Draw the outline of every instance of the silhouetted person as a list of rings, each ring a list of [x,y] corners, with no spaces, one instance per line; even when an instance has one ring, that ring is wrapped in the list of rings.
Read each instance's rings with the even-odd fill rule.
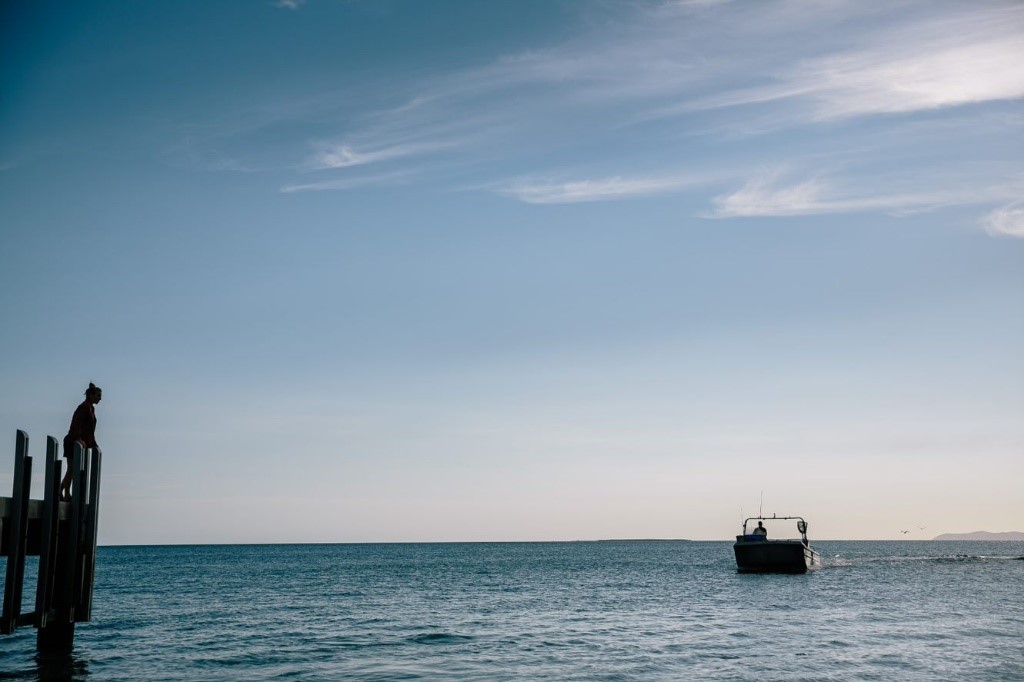
[[[95,414],[95,405],[102,400],[102,390],[91,382],[85,392],[85,400],[75,409],[68,432],[63,441],[63,455],[67,460],[67,471],[61,483],[61,499],[69,499],[72,482],[72,460],[74,452],[75,443],[80,442],[85,449],[97,447],[95,436],[97,420]]]
[[[767,529],[763,526],[763,522],[759,521],[757,528],[753,529],[752,535],[759,536],[765,539],[767,538]]]

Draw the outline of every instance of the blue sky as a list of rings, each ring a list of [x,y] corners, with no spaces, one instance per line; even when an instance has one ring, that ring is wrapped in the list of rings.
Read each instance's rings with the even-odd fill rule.
[[[26,429],[39,456],[47,433],[61,437],[88,382],[104,387],[97,437],[105,452],[102,543],[519,540],[673,537],[727,539],[764,496],[764,511],[807,516],[816,538],[926,538],[944,532],[1020,529],[1024,513],[1024,119],[1024,7],[1015,2],[549,2],[515,3],[309,0],[305,2],[5,3],[0,24],[0,377],[0,432],[9,438],[0,473],[9,482],[15,429]]]

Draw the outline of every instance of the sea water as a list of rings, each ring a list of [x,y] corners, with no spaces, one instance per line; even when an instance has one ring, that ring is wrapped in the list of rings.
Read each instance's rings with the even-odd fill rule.
[[[100,547],[97,558],[93,621],[79,625],[71,655],[38,659],[31,627],[0,639],[0,680],[149,680],[837,680],[1023,680],[1024,671],[1024,542],[819,542],[825,565],[804,575],[738,575],[730,542],[616,541],[548,543]],[[28,579],[25,594],[35,594]]]

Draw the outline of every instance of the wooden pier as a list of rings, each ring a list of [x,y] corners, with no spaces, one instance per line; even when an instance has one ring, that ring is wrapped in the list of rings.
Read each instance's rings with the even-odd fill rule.
[[[102,454],[99,448],[85,450],[77,443],[69,463],[74,473],[70,500],[60,501],[63,458],[58,457],[58,441],[52,437],[47,438],[44,493],[42,500],[29,499],[33,459],[28,453],[29,437],[24,431],[17,430],[12,496],[0,498],[0,555],[7,557],[0,634],[13,634],[18,627],[34,626],[37,630],[37,647],[40,652],[69,651],[73,646],[75,623],[90,621],[91,617],[96,552],[101,462]],[[26,556],[39,556],[35,609],[28,613],[21,613]]]

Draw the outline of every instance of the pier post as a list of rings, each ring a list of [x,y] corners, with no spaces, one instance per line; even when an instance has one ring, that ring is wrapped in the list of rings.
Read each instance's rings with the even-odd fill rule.
[[[88,495],[82,495],[84,529],[83,550],[80,584],[81,588],[80,597],[76,605],[76,622],[85,622],[91,620],[92,596],[95,572],[99,503],[100,480],[102,453],[97,446],[91,450],[88,467]]]
[[[41,630],[47,627],[51,608],[58,535],[61,471],[61,463],[59,459],[57,439],[48,435],[47,442],[47,453],[43,507],[40,529],[39,562],[36,599],[37,627]]]
[[[37,649],[42,653],[57,653],[70,651],[73,646],[75,627],[75,605],[78,596],[81,559],[79,549],[82,516],[81,509],[85,491],[83,466],[86,453],[81,444],[75,442],[72,458],[67,458],[72,472],[72,490],[69,505],[69,520],[66,532],[58,541],[55,566],[53,574],[52,610],[48,614],[46,625],[37,629]]]
[[[31,481],[31,458],[28,454],[28,434],[18,429],[16,439],[16,450],[11,503],[10,531],[7,535],[8,539],[7,556],[3,609],[0,619],[0,634],[11,634],[17,629],[21,608],[24,566],[27,544],[29,493]]]

